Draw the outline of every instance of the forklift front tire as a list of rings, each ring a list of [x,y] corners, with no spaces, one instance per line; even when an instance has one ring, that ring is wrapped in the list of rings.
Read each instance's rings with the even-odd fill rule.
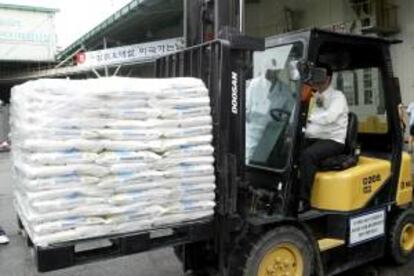
[[[405,264],[409,262],[414,259],[414,210],[410,209],[407,209],[398,214],[391,225],[390,230],[390,234],[388,244],[388,249],[389,255],[394,263],[401,265]]]
[[[243,276],[257,276],[280,275],[303,276],[311,276],[313,259],[313,251],[309,240],[304,233],[295,227],[289,226],[277,228],[267,233],[254,244],[253,244],[245,262],[243,273]]]

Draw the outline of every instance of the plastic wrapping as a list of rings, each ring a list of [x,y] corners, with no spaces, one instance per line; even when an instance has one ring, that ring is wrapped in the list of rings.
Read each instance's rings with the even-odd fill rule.
[[[42,245],[132,231],[149,230],[160,226],[197,220],[213,215],[215,204],[215,185],[211,111],[208,92],[201,80],[190,78],[162,79],[104,78],[89,80],[46,80],[31,81],[13,88],[11,100],[12,152],[14,173],[16,208],[34,243]]]

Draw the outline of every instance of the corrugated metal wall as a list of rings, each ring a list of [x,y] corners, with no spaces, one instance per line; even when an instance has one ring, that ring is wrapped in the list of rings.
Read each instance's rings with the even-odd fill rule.
[[[286,23],[286,14],[283,12],[285,7],[294,11],[294,29],[304,28],[312,26],[318,27],[343,22],[347,22],[353,19],[353,14],[350,6],[347,0],[292,0],[288,1],[278,0],[261,0],[261,1],[247,5],[246,18],[246,29],[249,34],[264,36],[274,35],[284,29],[282,25]]]
[[[414,101],[414,1],[410,0],[400,0],[396,1],[399,6],[399,20],[401,31],[401,33],[393,37],[403,40],[403,44],[395,45],[392,50],[395,74],[400,78],[400,82],[404,104],[408,105],[409,103]]]

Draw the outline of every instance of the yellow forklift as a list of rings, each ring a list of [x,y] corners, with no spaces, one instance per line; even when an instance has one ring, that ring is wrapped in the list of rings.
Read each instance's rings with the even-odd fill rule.
[[[259,41],[239,35],[233,27],[239,27],[234,1],[214,1],[214,16],[208,16],[208,6],[192,1],[187,7],[204,10],[207,21],[191,15],[187,20],[191,43],[205,38],[204,32],[209,29],[207,22],[213,22],[211,28],[219,40],[206,42],[157,61],[158,77],[194,76],[203,79],[210,90],[213,110],[217,176],[218,181],[217,200],[218,205],[213,236],[210,240],[190,243],[176,247],[176,252],[188,270],[195,275],[282,276],[334,275],[369,262],[383,258],[398,264],[404,264],[414,259],[414,211],[412,207],[413,192],[410,155],[403,152],[403,137],[398,110],[401,99],[398,80],[393,74],[389,48],[395,41],[372,37],[336,33],[315,29],[304,30],[266,38],[264,47]],[[341,155],[322,162],[313,186],[311,200],[312,211],[298,214],[298,188],[300,184],[299,157],[304,148],[304,132],[312,99],[310,83],[324,80],[326,76],[326,64],[334,70],[333,86],[345,93],[350,110],[345,149]],[[266,64],[273,64],[273,70],[278,70],[278,80],[290,94],[294,103],[288,108],[273,108],[271,103],[263,103],[270,89],[260,85],[266,78]],[[254,120],[250,111],[252,102],[270,114],[267,121]]]
[[[147,231],[108,237],[112,246],[83,252],[75,252],[76,241],[43,248],[35,247],[38,269],[43,272],[96,260],[141,252],[160,247],[173,246],[187,273],[194,275],[246,276],[289,276],[334,275],[381,258],[401,265],[414,259],[414,211],[412,207],[413,193],[410,156],[402,150],[403,140],[398,109],[401,99],[398,82],[393,73],[389,48],[394,42],[379,38],[334,33],[322,30],[312,29],[270,37],[264,41],[245,37],[230,26],[237,26],[238,16],[234,11],[236,1],[202,1],[188,0],[186,4],[186,35],[189,48],[156,61],[156,77],[177,77],[190,76],[202,79],[209,89],[212,109],[215,156],[217,208],[213,218],[187,224],[164,227],[161,232]],[[300,183],[299,157],[304,147],[304,130],[312,100],[309,84],[324,79],[327,72],[322,66],[329,65],[334,71],[333,85],[345,94],[350,110],[345,150],[341,155],[322,162],[312,188],[311,211],[298,214],[298,190]],[[265,121],[255,120],[250,113],[250,103],[263,101],[269,90],[256,88],[265,83],[266,64],[271,64],[278,73],[278,80],[289,92],[291,104],[289,108],[272,107],[269,103],[260,105],[270,119]],[[216,38],[208,42],[208,32],[212,32]]]

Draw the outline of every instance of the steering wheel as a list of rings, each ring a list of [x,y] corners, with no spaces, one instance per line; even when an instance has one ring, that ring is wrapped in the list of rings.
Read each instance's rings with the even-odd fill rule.
[[[279,122],[282,121],[286,121],[289,119],[291,112],[280,108],[274,108],[270,110],[270,114],[273,119],[274,120]]]

